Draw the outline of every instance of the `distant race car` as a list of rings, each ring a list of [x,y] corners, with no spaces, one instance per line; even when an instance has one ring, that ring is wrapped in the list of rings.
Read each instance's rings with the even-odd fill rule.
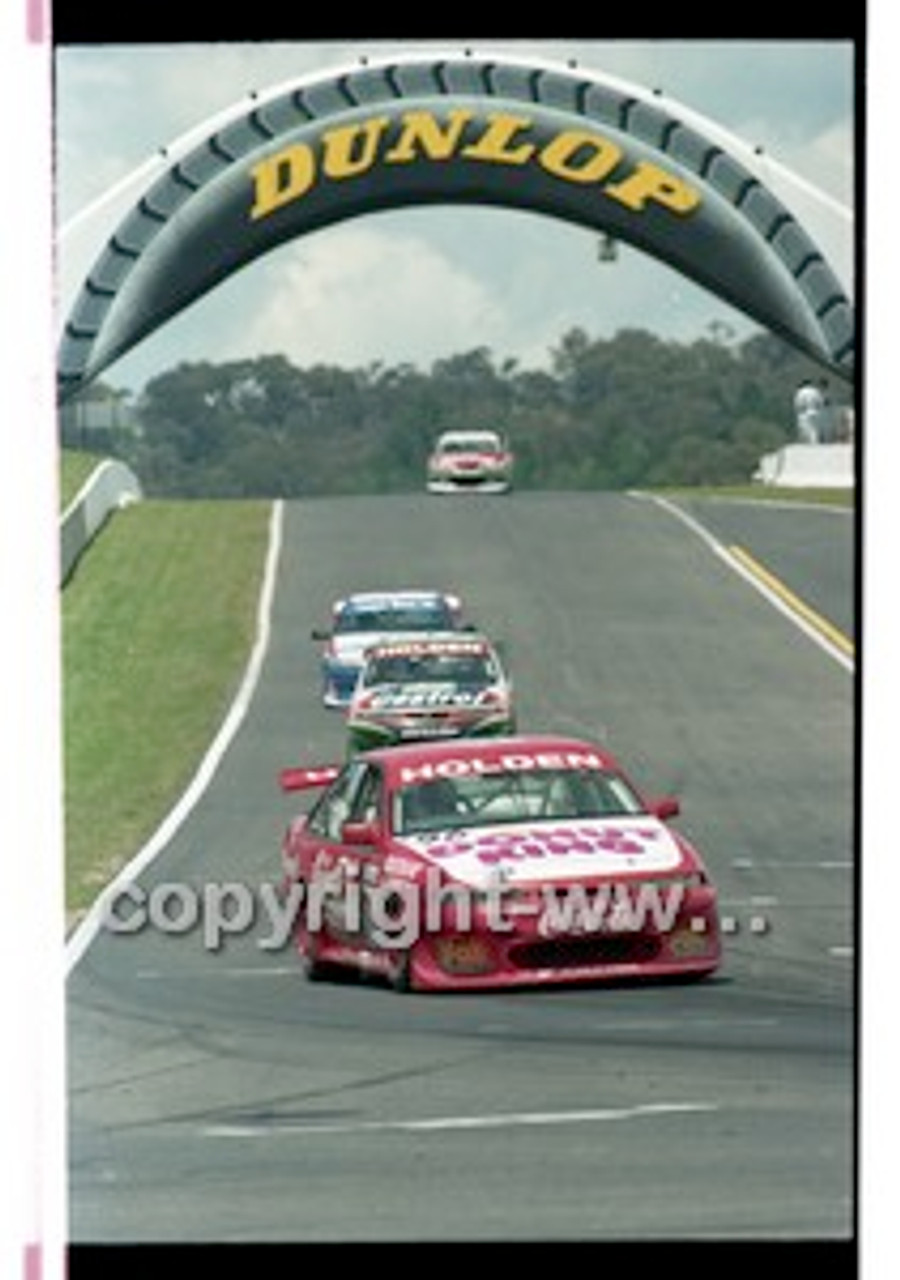
[[[427,464],[427,487],[430,492],[445,493],[466,490],[499,493],[511,489],[514,456],[498,432],[479,430],[466,431],[449,431],[442,434],[435,443]]]
[[[665,821],[679,812],[673,797],[650,802],[639,794],[610,753],[593,743],[556,736],[516,736],[493,739],[460,739],[381,748],[357,755],[343,765],[282,770],[281,786],[288,791],[325,787],[311,810],[292,821],[282,842],[283,896],[295,911],[295,943],[309,978],[318,980],[347,966],[384,977],[398,990],[501,987],[676,976],[699,977],[712,973],[722,960],[716,892],[698,851]]]
[[[462,627],[462,606],[459,597],[434,590],[361,591],[336,601],[332,607],[332,620],[329,628],[312,630],[312,639],[325,643],[321,664],[324,704],[330,707],[345,707],[349,705],[366,649],[388,638],[400,636],[416,637],[426,632],[456,631]]]
[[[352,751],[395,743],[440,738],[509,734],[515,731],[511,683],[492,644],[485,637],[473,634],[448,633],[409,640],[389,640],[368,649],[346,718]]]

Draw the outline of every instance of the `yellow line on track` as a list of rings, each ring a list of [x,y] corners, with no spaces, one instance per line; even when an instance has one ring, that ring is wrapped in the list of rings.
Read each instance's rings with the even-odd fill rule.
[[[835,626],[808,605],[748,552],[738,545],[732,544],[728,549],[730,554],[743,565],[745,569],[777,596],[786,606],[804,620],[844,654],[851,658],[855,658],[855,643]]]

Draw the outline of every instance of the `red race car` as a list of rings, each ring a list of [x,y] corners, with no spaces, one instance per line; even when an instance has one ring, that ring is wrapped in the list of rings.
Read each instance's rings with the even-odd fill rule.
[[[511,491],[514,456],[505,440],[498,432],[482,430],[445,431],[436,441],[427,462],[427,491],[434,493],[448,493],[468,491],[491,493],[505,493]]]
[[[464,739],[386,747],[360,754],[341,766],[285,769],[280,776],[283,789],[326,788],[308,813],[293,819],[283,841],[284,891],[296,911],[296,944],[309,978],[317,979],[345,966],[382,975],[399,990],[483,988],[640,977],[703,976],[715,971],[721,959],[717,896],[699,853],[664,821],[679,812],[675,799],[644,800],[607,749],[568,737],[531,735],[480,740]]]

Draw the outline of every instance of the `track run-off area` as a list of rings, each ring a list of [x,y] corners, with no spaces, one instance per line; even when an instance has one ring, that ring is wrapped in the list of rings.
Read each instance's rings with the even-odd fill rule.
[[[519,1240],[849,1240],[854,1230],[855,1045],[855,871],[854,522],[851,511],[596,493],[517,493],[503,497],[410,495],[311,500],[283,505],[264,652],[241,724],[191,807],[138,877],[141,885],[276,882],[282,829],[300,801],[276,788],[283,765],[339,762],[345,752],[344,720],[320,705],[319,654],[309,632],[327,622],[332,599],[362,588],[433,586],[460,593],[468,617],[503,645],[516,690],[519,727],[604,740],[647,794],[678,793],[682,828],[704,853],[729,923],[722,971],[701,984],[592,986],[464,995],[400,995],[369,980],[308,984],[293,950],[261,947],[266,921],[207,950],[200,927],[185,933],[96,931],[74,960],[68,979],[69,1211],[72,1243]],[[791,600],[803,600],[811,615],[800,621]]]

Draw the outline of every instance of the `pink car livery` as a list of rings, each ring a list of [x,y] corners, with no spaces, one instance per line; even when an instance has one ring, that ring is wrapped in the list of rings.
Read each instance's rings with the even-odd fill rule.
[[[291,822],[282,846],[285,891],[297,907],[295,943],[308,976],[317,980],[344,966],[380,975],[399,990],[460,989],[711,975],[722,963],[717,893],[699,852],[667,822],[678,813],[677,800],[643,798],[608,750],[586,741],[550,735],[424,742],[366,751],[341,766],[285,769],[280,779],[285,790],[323,789],[313,808]]]
[[[498,432],[482,430],[444,432],[438,439],[429,457],[427,467],[427,489],[433,493],[448,493],[464,491],[475,491],[495,493],[507,492],[511,489],[514,457],[508,446]]]

